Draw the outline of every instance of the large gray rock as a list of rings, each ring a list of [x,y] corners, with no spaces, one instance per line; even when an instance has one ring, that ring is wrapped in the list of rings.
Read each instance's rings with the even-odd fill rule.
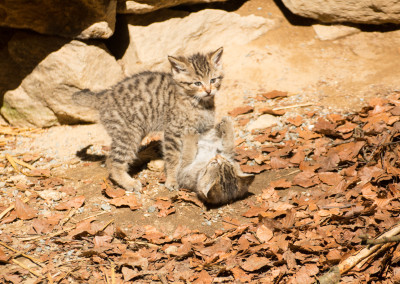
[[[129,0],[118,0],[117,12],[123,14],[127,14],[131,13],[136,14],[141,14],[151,12],[159,9],[171,7],[183,4],[196,4],[201,3],[220,2],[227,1],[225,0],[166,0],[162,1],[158,0],[139,0],[135,1]]]
[[[369,0],[349,0],[345,1],[329,0],[282,0],[286,7],[295,14],[305,17],[316,19],[322,22],[328,23],[337,22],[345,22],[369,24],[400,23],[400,1],[396,0],[377,0],[373,1]]]
[[[30,36],[17,34],[9,43],[11,57],[17,62],[27,62],[27,68],[32,68],[31,73],[25,77],[17,88],[6,92],[0,114],[12,125],[24,127],[49,127],[55,125],[73,123],[79,121],[96,121],[98,112],[82,107],[76,106],[71,100],[71,95],[78,90],[86,88],[94,90],[101,90],[110,86],[123,79],[123,73],[121,67],[112,56],[107,53],[104,46],[88,45],[79,41],[74,40],[70,42],[55,38],[35,35]],[[29,67],[30,62],[35,62],[41,57],[40,63],[33,67]],[[55,50],[48,54],[46,53],[50,50]]]
[[[32,30],[42,34],[62,36],[70,38],[78,38],[82,39],[95,38],[108,38],[112,35],[114,31],[117,1],[115,0],[99,0],[95,1],[89,0],[71,0],[67,1],[61,0],[27,1],[23,0],[5,0],[0,2],[0,26],[7,27]]]
[[[264,34],[274,26],[274,21],[269,19],[252,15],[243,17],[235,13],[229,13],[225,11],[206,9],[196,13],[192,13],[164,10],[155,15],[161,19],[167,15],[171,17],[164,21],[159,21],[153,18],[153,24],[145,25],[134,16],[127,16],[129,36],[130,42],[120,62],[123,66],[126,74],[130,75],[134,73],[145,69],[149,69],[153,70],[158,69],[165,70],[169,69],[169,65],[166,59],[168,55],[183,55],[195,52],[206,52],[217,48],[223,46],[227,48],[224,52],[233,46],[243,45],[255,39]]]

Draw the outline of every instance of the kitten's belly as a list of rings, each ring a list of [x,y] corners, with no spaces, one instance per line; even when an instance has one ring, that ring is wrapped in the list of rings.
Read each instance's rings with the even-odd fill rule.
[[[222,152],[219,150],[223,147],[220,141],[214,141],[216,140],[211,141],[207,140],[200,140],[198,143],[198,151],[195,160],[202,161],[206,164],[207,163],[219,153]]]

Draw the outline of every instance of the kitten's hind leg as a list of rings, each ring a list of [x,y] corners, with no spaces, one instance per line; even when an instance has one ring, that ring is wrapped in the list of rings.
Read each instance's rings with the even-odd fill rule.
[[[123,135],[117,135],[113,137],[119,137],[118,140],[114,138],[111,147],[111,151],[106,163],[111,177],[117,184],[121,186],[128,191],[141,191],[142,186],[140,181],[131,177],[128,173],[129,167],[129,163],[137,159],[137,154],[138,148],[140,144],[141,139],[140,135],[130,135],[127,133],[123,133]]]
[[[180,169],[182,169],[186,167],[190,164],[192,163],[196,156],[198,147],[197,145],[199,137],[199,135],[197,134],[188,134],[183,137],[182,142],[183,143],[182,148],[181,154]]]
[[[163,148],[163,154],[165,162],[166,179],[165,186],[170,190],[177,190],[179,186],[177,182],[177,173],[179,165],[182,143],[181,137],[175,135],[173,132],[165,131],[164,135]]]
[[[111,158],[108,158],[106,164],[107,162],[107,167],[109,170],[110,175],[111,179],[117,183],[119,185],[128,191],[140,191],[142,187],[142,185],[140,181],[131,177],[128,173],[129,165],[129,163],[127,162],[116,161]]]
[[[222,140],[222,143],[224,148],[224,152],[229,153],[233,153],[234,149],[234,129],[232,120],[228,117],[224,117],[220,120],[222,121],[216,125],[216,129],[218,133]]]

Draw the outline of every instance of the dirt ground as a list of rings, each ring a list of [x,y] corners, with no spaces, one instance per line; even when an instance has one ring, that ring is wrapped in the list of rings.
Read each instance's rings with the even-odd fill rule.
[[[248,58],[247,62],[226,58],[225,63],[230,65],[223,91],[218,98],[218,118],[240,106],[248,106],[252,108],[249,114],[234,115],[238,148],[245,143],[247,148],[278,147],[284,148],[286,142],[298,139],[293,132],[298,127],[310,132],[317,123],[316,118],[341,114],[345,117],[367,106],[371,98],[384,97],[395,94],[400,90],[397,85],[400,71],[398,67],[400,32],[389,28],[384,31],[371,27],[362,27],[359,33],[331,41],[321,41],[316,36],[311,21],[292,16],[275,1],[251,0],[242,4],[236,12],[242,15],[254,14],[275,19],[277,23],[276,28],[247,46],[230,53]],[[206,208],[191,194],[183,191],[170,192],[163,186],[164,174],[160,168],[145,164],[136,174],[144,186],[141,193],[124,193],[124,196],[134,196],[138,203],[135,207],[113,205],[114,196],[107,195],[107,190],[117,195],[118,187],[110,183],[104,161],[108,152],[110,140],[101,125],[58,126],[50,129],[23,130],[4,128],[1,134],[0,214],[7,209],[16,197],[36,196],[28,193],[37,190],[50,195],[62,190],[69,197],[84,196],[84,205],[62,212],[63,216],[74,214],[64,222],[76,223],[94,215],[98,223],[106,224],[111,221],[113,226],[127,232],[138,227],[145,228],[150,225],[167,236],[173,235],[182,226],[199,234],[203,233],[209,238],[250,221],[245,212],[262,204],[267,189],[272,182],[284,179],[290,182],[300,171],[296,165],[259,169],[270,158],[265,152],[259,156],[248,158],[247,165],[256,176],[249,190],[249,196],[235,203],[215,208]],[[0,217],[0,234],[8,238],[0,238],[22,251],[41,254],[40,244],[36,243],[32,249],[22,243],[24,238],[43,236],[52,232],[39,232],[32,229],[32,224],[22,219],[3,222],[11,218],[8,213]],[[287,128],[291,130],[279,141],[269,140],[260,142],[256,133],[249,130],[248,125],[258,119],[264,108],[284,107],[284,115],[273,116],[273,122],[265,127],[279,134]],[[107,282],[109,278],[78,278],[72,274],[73,264],[62,265],[62,260],[53,263],[63,272],[47,279],[58,279],[59,283],[94,283]],[[301,207],[294,201],[309,196],[312,188],[295,185],[276,190],[279,201]],[[55,207],[63,203],[60,199],[42,196],[39,212],[43,217],[52,216]],[[25,165],[12,165],[8,155],[46,172],[34,177],[24,174]],[[261,282],[260,277],[238,280],[238,275],[219,272],[220,282]],[[10,283],[40,283],[40,278],[18,271],[19,278],[6,278]],[[277,283],[285,283],[297,270],[292,266],[289,273],[271,277]],[[166,283],[163,277],[150,279],[138,274],[131,278],[124,274],[125,279],[140,279],[146,284],[156,280]],[[261,96],[273,90],[286,91],[288,95],[272,99]],[[53,243],[46,242],[46,248],[53,256],[57,251],[57,241]],[[303,282],[298,278],[290,283],[311,283],[315,275],[321,275],[322,270],[311,275]],[[102,268],[102,261],[94,259],[94,266]],[[7,265],[7,272],[13,273],[14,265]],[[335,184],[327,184],[324,189],[335,188]],[[37,269],[34,264],[24,261],[30,268]],[[299,117],[300,123],[287,123]],[[10,236],[14,236],[18,230],[17,240],[12,241]],[[306,149],[309,145],[301,139],[302,146]],[[200,279],[186,278],[182,283]],[[51,177],[46,185],[42,183],[47,179],[49,173]],[[218,282],[207,279],[201,283]],[[81,156],[82,148],[88,155]],[[4,261],[0,250],[0,262]],[[49,273],[54,273],[54,269],[49,268]]]

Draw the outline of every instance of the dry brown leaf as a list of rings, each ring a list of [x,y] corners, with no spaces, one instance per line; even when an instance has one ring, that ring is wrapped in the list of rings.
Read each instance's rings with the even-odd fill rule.
[[[11,256],[5,254],[5,253],[0,247],[0,263],[8,263],[9,259],[10,261]]]
[[[111,236],[105,235],[103,236],[95,236],[93,240],[94,245],[94,249],[98,249],[102,250],[110,248],[112,246],[111,243],[110,243],[113,238]]]
[[[109,203],[118,207],[124,206],[128,206],[131,210],[136,210],[142,207],[142,204],[139,203],[134,195],[131,195],[127,196],[119,197],[109,200]]]
[[[280,98],[285,97],[287,97],[288,93],[286,92],[279,91],[277,90],[273,90],[273,91],[266,93],[262,93],[261,95],[266,98],[268,99],[272,99],[280,97]]]
[[[286,119],[287,122],[297,127],[299,127],[303,122],[303,118],[299,115],[295,117],[290,117]]]
[[[241,170],[245,173],[259,173],[272,168],[271,167],[271,166],[267,164],[261,165],[250,165],[244,164],[246,165],[240,165]]]
[[[264,243],[267,242],[272,239],[273,235],[273,231],[264,225],[262,225],[258,227],[256,231],[257,238],[262,242]]]
[[[235,117],[239,115],[245,114],[253,111],[254,108],[250,106],[240,106],[242,107],[238,107],[228,112],[229,115],[233,117]]]
[[[247,218],[257,217],[260,214],[267,211],[267,209],[266,208],[256,207],[251,207],[249,210],[242,214],[242,216],[246,217]]]
[[[83,196],[77,196],[65,202],[63,202],[54,207],[57,210],[69,210],[72,208],[79,208],[83,205],[85,201],[85,197]]]
[[[314,126],[313,131],[317,133],[328,135],[335,135],[336,133],[336,123],[332,123],[322,118],[318,118],[317,122]]]
[[[240,267],[244,270],[249,272],[253,272],[262,268],[268,265],[272,266],[272,264],[268,258],[263,257],[259,257],[255,254],[252,254],[251,256],[246,259],[243,263],[241,263]]]
[[[338,184],[343,178],[339,173],[331,172],[322,172],[318,173],[318,176],[321,181],[322,182],[328,185],[332,185],[333,186]]]
[[[282,169],[287,168],[293,165],[288,161],[288,160],[277,157],[271,157],[271,168],[274,169]]]
[[[174,207],[173,206],[172,202],[163,198],[158,198],[155,204],[153,205],[159,210],[158,217],[165,217],[175,212],[176,211]]]
[[[212,278],[206,270],[202,270],[201,272],[196,275],[197,279],[191,283],[198,284],[211,284],[213,281],[213,276]]]
[[[301,172],[294,177],[292,182],[294,186],[295,185],[297,185],[306,188],[314,186],[320,183],[320,182],[316,174],[312,172],[306,171],[305,172]]]
[[[271,182],[270,185],[272,187],[276,189],[282,189],[289,188],[293,185],[292,184],[291,182],[286,180],[287,179],[281,178],[283,179],[276,180]]]
[[[149,240],[151,243],[160,244],[166,243],[171,241],[172,239],[164,234],[164,233],[159,232],[155,227],[150,225],[146,225],[145,227],[144,225],[145,232],[142,237],[143,238]]]
[[[280,110],[274,110],[273,108],[267,107],[263,107],[265,108],[260,108],[259,111],[261,114],[270,114],[276,116],[281,116],[285,114],[286,112],[287,111],[282,109]]]
[[[130,267],[137,267],[141,269],[142,270],[147,270],[148,266],[148,259],[143,257],[142,256],[139,252],[127,251],[127,252],[123,254],[117,259],[116,263],[120,265],[126,265]]]
[[[115,188],[111,186],[110,185],[103,182],[101,186],[107,196],[107,197],[112,198],[116,198],[121,197],[125,195],[125,190],[124,190],[120,188]]]
[[[236,281],[239,281],[239,283],[245,283],[250,282],[253,276],[250,274],[244,271],[240,268],[236,266],[230,271],[233,273],[233,274]]]
[[[321,135],[309,130],[306,128],[297,128],[296,130],[300,138],[302,138],[306,140],[309,140],[318,138],[322,137]]]
[[[193,204],[201,208],[205,207],[204,206],[204,204],[198,199],[194,193],[190,193],[183,191],[179,191],[177,196],[176,196],[172,199],[175,203],[176,200],[188,202]]]
[[[289,162],[295,164],[299,164],[304,161],[306,156],[304,151],[298,149],[298,150],[294,155],[294,156],[289,159]]]
[[[15,209],[16,215],[19,219],[24,220],[29,220],[34,218],[37,217],[38,211],[32,208],[28,205],[23,202],[18,198],[16,198],[15,203]]]

